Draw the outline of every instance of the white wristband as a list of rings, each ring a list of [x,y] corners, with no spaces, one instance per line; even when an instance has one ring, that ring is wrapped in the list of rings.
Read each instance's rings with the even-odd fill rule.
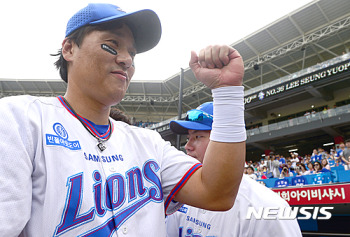
[[[221,87],[216,89],[212,89],[213,103],[213,122],[210,140],[220,142],[241,142],[246,140],[246,133],[244,117],[244,86],[230,86],[228,87]]]

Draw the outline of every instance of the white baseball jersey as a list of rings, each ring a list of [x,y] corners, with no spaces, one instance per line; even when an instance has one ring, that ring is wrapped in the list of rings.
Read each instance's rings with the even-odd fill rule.
[[[176,204],[172,200],[179,188],[201,165],[163,140],[157,132],[128,125],[122,122],[113,121],[113,132],[111,137],[105,144],[107,148],[102,153],[97,146],[97,141],[57,98],[51,98],[24,96],[17,96],[0,99],[0,203],[0,236],[44,237],[49,236],[105,236],[164,237],[166,233],[164,219],[164,212],[170,213],[176,211]]]
[[[288,203],[271,190],[253,180],[246,175],[243,175],[234,206],[228,211],[224,212],[217,212],[209,211],[185,205],[175,213],[167,217],[166,221],[167,229],[167,237],[256,237],[286,236],[291,237],[302,237],[301,232],[297,220],[256,220],[253,214],[250,221],[246,219],[248,207],[254,207],[258,213],[260,207],[289,207]]]

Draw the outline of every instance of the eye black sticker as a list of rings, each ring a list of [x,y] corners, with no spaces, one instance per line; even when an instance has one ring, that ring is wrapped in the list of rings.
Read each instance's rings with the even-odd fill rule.
[[[112,48],[109,46],[105,44],[101,44],[101,48],[106,51],[114,55],[117,55],[117,51]],[[135,67],[134,60],[132,62],[132,66]]]
[[[114,55],[117,55],[117,51],[112,48],[109,46],[105,44],[101,44],[101,48],[106,51]]]

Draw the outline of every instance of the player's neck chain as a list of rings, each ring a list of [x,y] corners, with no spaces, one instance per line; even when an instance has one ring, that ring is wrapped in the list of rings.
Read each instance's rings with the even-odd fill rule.
[[[111,130],[108,135],[108,137],[103,139],[103,138],[97,136],[92,132],[90,128],[86,126],[86,125],[82,120],[80,117],[71,106],[66,99],[63,96],[59,98],[62,98],[64,102],[69,108],[73,113],[75,117],[79,120],[84,127],[93,137],[97,139],[98,143],[97,142],[97,146],[102,153],[107,147],[104,143],[109,140],[112,134],[112,126],[110,121],[108,118],[109,128],[108,130]]]

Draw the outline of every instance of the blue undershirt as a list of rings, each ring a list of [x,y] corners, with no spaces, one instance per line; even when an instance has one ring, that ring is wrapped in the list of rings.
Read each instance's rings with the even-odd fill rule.
[[[109,128],[109,125],[98,125],[89,120],[85,118],[96,130],[99,134],[105,134]]]

